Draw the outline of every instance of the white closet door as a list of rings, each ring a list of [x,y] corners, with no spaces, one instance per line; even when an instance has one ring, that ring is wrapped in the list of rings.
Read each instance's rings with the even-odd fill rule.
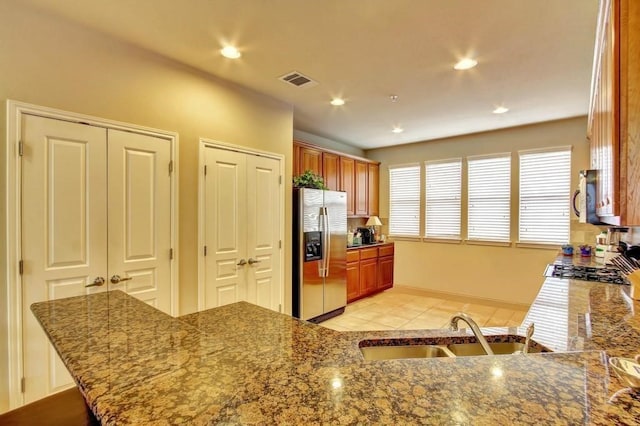
[[[205,152],[205,162],[207,169],[205,180],[205,211],[204,226],[206,251],[205,264],[205,283],[203,296],[205,308],[212,308],[247,299],[246,272],[246,228],[247,224],[246,211],[246,165],[245,154],[226,150],[207,148]]]
[[[246,155],[247,163],[247,236],[247,255],[248,259],[247,272],[247,301],[275,311],[280,311],[281,290],[280,249],[280,194],[279,161],[275,159],[252,155]]]
[[[98,277],[103,277],[107,268],[106,247],[107,230],[106,193],[106,129],[80,124],[26,115],[22,123],[22,141],[24,145],[22,163],[22,255],[24,266],[22,281],[23,308],[22,312],[24,373],[25,381],[25,404],[72,386],[72,380],[29,308],[32,303],[106,290],[107,285],[86,288]]]
[[[108,198],[109,254],[108,277],[111,290],[119,289],[167,313],[171,311],[171,267],[170,260],[171,238],[171,186],[169,168],[171,153],[170,141],[152,136],[110,129],[108,133]]]
[[[120,289],[168,313],[171,309],[171,178],[169,172],[171,141],[155,137],[25,114],[22,125],[23,150],[22,165],[22,232],[21,239],[24,268],[22,279],[23,362],[25,382],[24,402],[28,403],[75,385],[29,308],[32,303],[111,289]],[[113,283],[113,275],[119,275],[123,280]],[[102,285],[96,285],[96,279],[104,280]]]

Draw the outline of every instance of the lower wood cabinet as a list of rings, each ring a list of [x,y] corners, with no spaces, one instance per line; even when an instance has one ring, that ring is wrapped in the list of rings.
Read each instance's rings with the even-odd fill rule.
[[[348,303],[384,290],[393,287],[394,246],[392,242],[387,244],[350,249],[347,252],[347,301]]]

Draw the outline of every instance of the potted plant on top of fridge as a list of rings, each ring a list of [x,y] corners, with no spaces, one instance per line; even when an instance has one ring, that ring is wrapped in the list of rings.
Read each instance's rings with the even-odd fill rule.
[[[307,170],[302,174],[293,178],[293,186],[296,188],[305,188],[324,189],[328,188],[324,185],[324,181],[322,177],[314,173],[310,170]]]

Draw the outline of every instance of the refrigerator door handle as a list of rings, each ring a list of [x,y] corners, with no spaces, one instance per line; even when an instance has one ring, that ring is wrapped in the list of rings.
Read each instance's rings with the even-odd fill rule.
[[[324,272],[324,277],[329,277],[329,271],[330,257],[331,249],[330,251],[331,243],[330,222],[330,218],[327,211],[325,215],[325,231],[324,235],[325,239],[324,249],[326,254],[324,257],[324,265],[325,263]]]
[[[328,272],[326,272],[328,265],[327,261],[328,251],[328,243],[327,239],[328,233],[328,220],[327,211],[326,207],[320,207],[319,224],[322,237],[322,259],[319,266],[319,277],[326,277]]]

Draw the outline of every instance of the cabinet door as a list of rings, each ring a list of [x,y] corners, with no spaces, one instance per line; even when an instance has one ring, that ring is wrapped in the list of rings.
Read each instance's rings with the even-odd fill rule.
[[[318,175],[322,175],[322,151],[303,146],[300,146],[300,174],[304,173],[305,171],[309,170]]]
[[[379,165],[371,163],[368,166],[368,216],[379,216]]]
[[[355,163],[355,215],[362,216],[368,216],[368,163],[357,161]]]
[[[347,289],[347,302],[349,303],[356,299],[360,296],[360,267],[358,261],[353,263],[347,263],[346,269]]]
[[[294,177],[300,175],[303,171],[301,170],[302,166],[301,161],[301,146],[297,144],[294,141],[293,148],[293,163],[292,172]]]
[[[364,260],[360,262],[360,288],[361,294],[366,295],[370,294],[376,291],[377,287],[378,277],[378,259],[377,258],[371,259]]]
[[[322,176],[323,176],[325,185],[331,190],[340,190],[339,162],[339,155],[326,152],[322,152],[322,165],[323,171]]]
[[[347,216],[351,216],[355,215],[355,159],[340,156],[340,190],[347,192]]]
[[[393,276],[394,260],[394,256],[387,256],[379,258],[379,276],[378,289],[381,290],[391,288],[393,285]]]

